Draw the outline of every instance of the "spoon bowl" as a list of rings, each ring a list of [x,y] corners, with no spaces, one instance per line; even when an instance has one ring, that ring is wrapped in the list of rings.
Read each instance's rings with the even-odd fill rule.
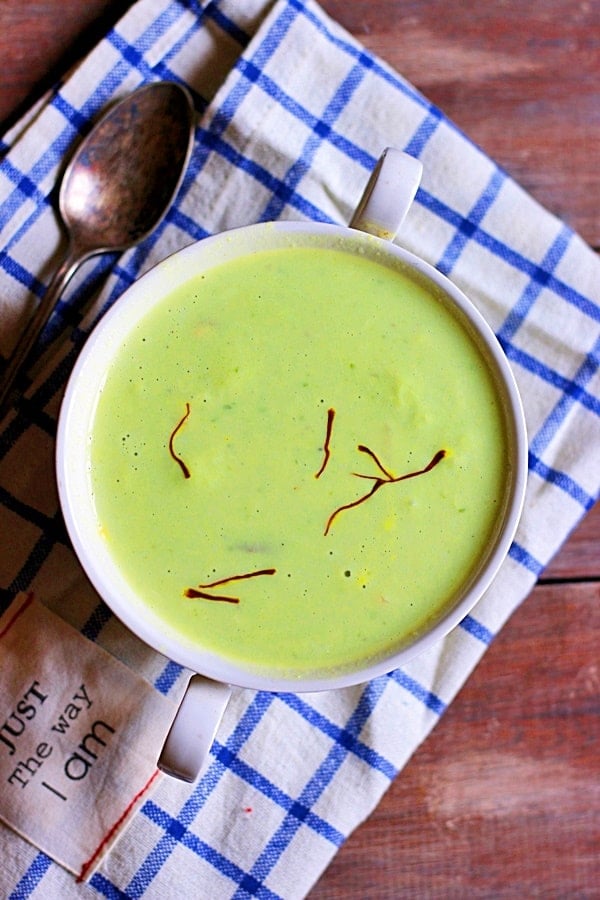
[[[193,108],[187,91],[176,83],[158,82],[138,89],[107,113],[83,142],[64,173],[59,198],[59,207],[63,219],[77,243],[98,252],[124,250],[139,242],[151,232],[163,217],[177,190],[189,155]]]
[[[28,358],[37,338],[50,316],[62,291],[79,266],[92,256],[107,252],[121,252],[140,242],[155,229],[169,208],[178,190],[192,149],[194,130],[194,107],[188,91],[175,82],[155,82],[135,90],[107,112],[82,142],[64,173],[59,194],[59,211],[69,236],[66,255],[53,277],[45,294],[17,342],[0,380],[0,417],[8,409],[15,381]]]

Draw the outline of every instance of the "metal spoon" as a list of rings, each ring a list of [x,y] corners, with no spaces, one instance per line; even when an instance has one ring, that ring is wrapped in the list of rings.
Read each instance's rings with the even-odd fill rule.
[[[187,90],[174,82],[155,82],[137,89],[111,109],[98,123],[80,146],[64,173],[59,196],[59,210],[68,231],[69,241],[66,255],[16,345],[0,379],[0,418],[9,407],[15,380],[28,358],[37,338],[50,316],[61,293],[79,266],[94,255],[128,249],[146,237],[160,222],[177,192],[192,148],[194,125],[193,103]]]

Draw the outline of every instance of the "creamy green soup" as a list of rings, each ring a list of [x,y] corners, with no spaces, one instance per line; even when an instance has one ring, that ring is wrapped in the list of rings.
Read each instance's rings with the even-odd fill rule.
[[[91,478],[100,531],[131,586],[167,625],[199,645],[256,670],[289,677],[344,671],[380,658],[418,634],[451,603],[491,543],[505,502],[507,442],[503,411],[486,361],[467,328],[438,297],[410,277],[367,258],[330,249],[289,248],[257,253],[216,267],[178,289],[152,309],[117,350],[98,401],[91,439]]]

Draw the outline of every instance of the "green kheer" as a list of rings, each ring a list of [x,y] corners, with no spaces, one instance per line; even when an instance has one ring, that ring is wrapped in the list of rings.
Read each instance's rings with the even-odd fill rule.
[[[197,277],[156,305],[125,339],[112,362],[97,405],[91,440],[91,479],[100,530],[125,578],[166,625],[200,646],[258,671],[293,677],[342,671],[367,664],[397,649],[441,614],[472,574],[494,537],[505,503],[507,443],[505,417],[489,367],[469,330],[438,296],[410,276],[366,257],[332,249],[288,248],[253,254],[218,266]]]

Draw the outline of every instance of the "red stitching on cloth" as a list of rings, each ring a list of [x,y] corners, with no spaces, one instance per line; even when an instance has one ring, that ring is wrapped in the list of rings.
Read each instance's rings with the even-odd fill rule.
[[[21,616],[30,605],[34,598],[33,592],[30,592],[25,599],[21,606],[16,610],[4,629],[0,634],[0,639],[4,637],[12,627],[20,616]]]
[[[82,867],[80,872],[76,879],[77,883],[84,881],[86,874],[102,850],[117,830],[132,808],[148,789],[159,774],[158,768],[153,774],[146,784],[133,798],[120,817],[110,829],[101,841],[95,851],[86,863]]]

